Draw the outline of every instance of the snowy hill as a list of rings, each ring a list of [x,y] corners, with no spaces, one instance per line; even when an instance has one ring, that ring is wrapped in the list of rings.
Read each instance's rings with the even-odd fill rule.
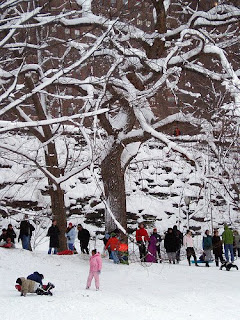
[[[88,272],[88,257],[79,254],[72,256],[48,256],[45,251],[28,252],[18,248],[9,250],[0,248],[0,278],[1,282],[0,295],[0,316],[6,320],[37,320],[55,319],[108,320],[113,319],[118,320],[122,319],[141,320],[152,319],[161,320],[166,319],[173,320],[211,320],[216,319],[239,320],[240,307],[239,303],[240,295],[239,285],[240,281],[240,271],[233,270],[229,272],[220,270],[212,264],[210,268],[203,267],[188,266],[185,260],[178,265],[160,264],[153,264],[148,267],[135,263],[128,265],[115,265],[105,257],[103,261],[103,268],[100,277],[100,291],[95,291],[93,282],[90,290],[85,289]],[[44,283],[50,281],[54,283],[53,296],[38,296],[34,294],[29,294],[25,297],[20,297],[20,293],[16,291],[14,287],[16,279],[20,276],[26,276],[35,271],[39,271],[45,275]],[[236,262],[240,268],[240,259]]]

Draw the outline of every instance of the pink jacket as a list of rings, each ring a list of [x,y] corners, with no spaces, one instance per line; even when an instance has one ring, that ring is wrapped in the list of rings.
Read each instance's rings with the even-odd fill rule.
[[[183,244],[186,248],[191,247],[193,247],[194,246],[193,241],[193,240],[192,236],[185,235],[183,239]]]
[[[90,261],[90,272],[94,272],[101,271],[102,267],[102,261],[100,253],[99,252],[97,253],[93,256],[91,256]]]

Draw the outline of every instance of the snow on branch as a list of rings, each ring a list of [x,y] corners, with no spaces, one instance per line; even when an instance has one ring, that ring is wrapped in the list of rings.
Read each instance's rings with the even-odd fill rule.
[[[66,116],[58,118],[51,119],[38,121],[24,122],[22,122],[0,121],[0,127],[4,128],[0,129],[0,133],[4,133],[13,130],[24,128],[37,127],[49,125],[66,122],[73,119],[78,119],[87,117],[91,117],[97,115],[108,112],[110,110],[106,108],[104,109],[98,110],[81,114],[77,114],[70,116]]]

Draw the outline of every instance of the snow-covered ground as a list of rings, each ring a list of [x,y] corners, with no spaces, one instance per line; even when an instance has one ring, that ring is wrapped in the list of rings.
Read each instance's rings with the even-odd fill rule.
[[[90,290],[85,289],[88,272],[88,256],[79,254],[72,256],[48,256],[43,248],[30,252],[20,249],[6,249],[0,248],[0,313],[1,319],[8,320],[72,319],[91,320],[129,319],[134,320],[144,320],[149,319],[156,320],[169,319],[180,320],[184,319],[201,320],[223,319],[228,320],[239,320],[240,314],[240,270],[221,271],[212,263],[210,268],[203,267],[187,266],[186,260],[181,261],[179,265],[159,264],[153,264],[145,267],[136,262],[129,265],[114,265],[108,258],[103,258],[103,268],[100,278],[100,291],[95,291],[94,282]],[[16,279],[21,276],[25,276],[37,270],[45,276],[44,282],[50,281],[54,283],[53,296],[38,296],[34,294],[29,294],[25,297],[21,297],[14,287]],[[240,268],[240,259],[236,263]]]

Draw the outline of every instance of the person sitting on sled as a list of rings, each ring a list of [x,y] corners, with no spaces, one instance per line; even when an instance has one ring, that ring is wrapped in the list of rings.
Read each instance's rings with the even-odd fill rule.
[[[52,295],[51,288],[52,290],[55,286],[51,283],[50,282],[46,285],[42,285],[35,281],[29,279],[23,278],[25,277],[21,277],[16,280],[17,285],[15,285],[16,289],[21,292],[21,296],[23,296],[25,297],[27,293],[35,293],[38,295]]]
[[[1,243],[0,246],[0,247],[7,248],[15,248],[15,245],[12,241],[11,243],[11,238],[7,238],[6,241]]]

